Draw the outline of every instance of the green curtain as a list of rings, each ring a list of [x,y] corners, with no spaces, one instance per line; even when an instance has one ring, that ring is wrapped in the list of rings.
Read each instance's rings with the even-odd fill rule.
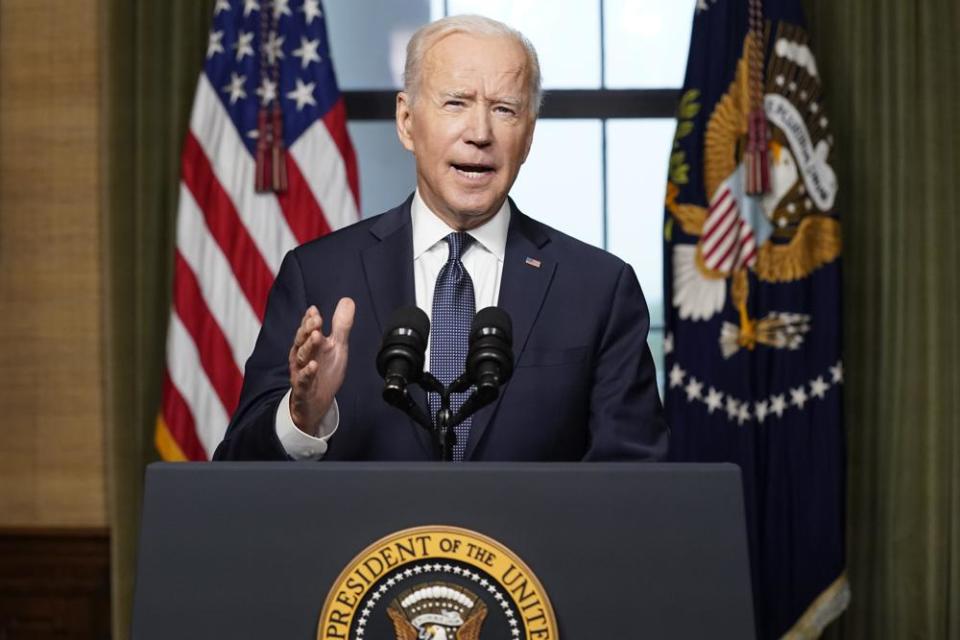
[[[960,638],[960,339],[959,269],[960,201],[960,9],[954,0],[804,0],[836,141],[834,162],[841,184],[839,200],[845,228],[844,294],[847,433],[849,442],[848,561],[853,598],[849,611],[827,633],[833,638]],[[203,61],[212,3],[193,0],[105,0],[103,50],[105,137],[106,351],[110,514],[113,540],[115,638],[127,638],[143,468],[153,457],[152,432],[159,401],[165,327],[167,319],[180,151],[196,80]]]
[[[103,216],[105,289],[105,403],[107,418],[108,497],[112,544],[114,638],[128,638],[137,537],[145,466],[156,459],[152,438],[154,421],[159,407],[166,323],[168,318],[180,151],[188,123],[193,94],[204,57],[212,3],[193,0],[106,0],[101,4],[104,137],[104,208]]]
[[[813,47],[824,82],[836,145],[833,157],[840,182],[840,208],[844,226],[844,344],[846,373],[845,421],[848,438],[848,565],[852,591],[851,607],[830,632],[832,638],[960,638],[960,324],[957,248],[960,244],[960,56],[960,7],[955,0],[806,0]]]

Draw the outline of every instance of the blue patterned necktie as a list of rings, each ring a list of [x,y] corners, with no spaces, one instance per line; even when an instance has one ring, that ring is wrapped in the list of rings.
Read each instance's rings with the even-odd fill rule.
[[[449,246],[448,259],[439,273],[434,293],[432,308],[430,356],[430,371],[443,385],[448,385],[463,371],[467,354],[469,333],[475,312],[475,298],[472,280],[461,262],[461,256],[473,240],[466,232],[448,234],[445,239]],[[472,420],[468,418],[454,428],[456,439],[453,454],[455,462],[463,459]],[[451,413],[455,414],[470,394],[466,392],[451,395]],[[433,417],[440,408],[440,396],[431,392],[428,398]]]

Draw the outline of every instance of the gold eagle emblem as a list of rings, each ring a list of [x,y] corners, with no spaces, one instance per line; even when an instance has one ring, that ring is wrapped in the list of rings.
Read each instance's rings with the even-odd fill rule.
[[[673,171],[667,187],[666,208],[685,233],[698,238],[696,245],[673,245],[673,301],[681,319],[707,320],[721,310],[727,293],[740,315],[740,324],[734,331],[725,323],[720,343],[725,357],[731,357],[740,347],[752,349],[757,343],[776,348],[798,348],[811,319],[787,320],[788,315],[775,313],[763,319],[750,318],[747,306],[750,270],[761,282],[782,283],[803,279],[818,268],[835,260],[842,250],[840,224],[832,212],[838,184],[829,160],[832,141],[820,99],[820,79],[805,33],[799,26],[779,23],[764,80],[763,105],[769,132],[769,190],[761,196],[745,196],[743,182],[744,153],[750,125],[750,51],[759,46],[753,31],[747,33],[732,82],[709,116],[703,136],[703,183],[709,207],[678,202],[680,187],[673,178],[686,175],[686,171]],[[682,103],[681,107],[694,115],[699,106]],[[685,121],[678,123],[678,142]]]
[[[419,585],[401,594],[391,602],[387,609],[387,613],[393,625],[396,640],[477,640],[488,610],[483,601],[470,591],[460,586],[447,583],[438,582]]]

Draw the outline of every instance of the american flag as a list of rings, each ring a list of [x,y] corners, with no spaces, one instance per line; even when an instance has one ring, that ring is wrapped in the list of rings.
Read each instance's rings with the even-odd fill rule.
[[[203,71],[200,76],[182,157],[172,304],[166,346],[166,368],[154,441],[165,460],[208,460],[224,433],[239,398],[244,363],[252,349],[264,315],[267,294],[286,251],[358,219],[358,179],[354,152],[347,133],[344,103],[335,81],[321,0],[216,0]]]

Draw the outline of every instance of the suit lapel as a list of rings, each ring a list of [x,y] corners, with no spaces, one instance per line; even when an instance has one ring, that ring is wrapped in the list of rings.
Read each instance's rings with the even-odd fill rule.
[[[549,239],[540,225],[520,212],[511,200],[511,216],[498,301],[497,305],[508,313],[512,320],[514,361],[518,362],[542,307],[557,265],[556,259],[548,250]],[[469,460],[510,385],[509,381],[501,390],[498,400],[482,409],[474,415],[465,457]]]
[[[416,304],[413,264],[412,226],[410,220],[411,195],[403,205],[386,213],[369,231],[378,241],[361,252],[364,274],[379,327],[379,335],[382,335],[395,309],[401,306]],[[429,434],[412,420],[408,420],[428,455],[432,455],[433,448]],[[420,407],[428,412],[425,393],[417,386],[412,386],[409,391]]]
[[[364,273],[381,335],[395,309],[400,306],[415,304],[415,295],[412,251],[412,227],[410,223],[409,202],[387,213],[369,230],[378,241],[362,251],[362,259]]]

